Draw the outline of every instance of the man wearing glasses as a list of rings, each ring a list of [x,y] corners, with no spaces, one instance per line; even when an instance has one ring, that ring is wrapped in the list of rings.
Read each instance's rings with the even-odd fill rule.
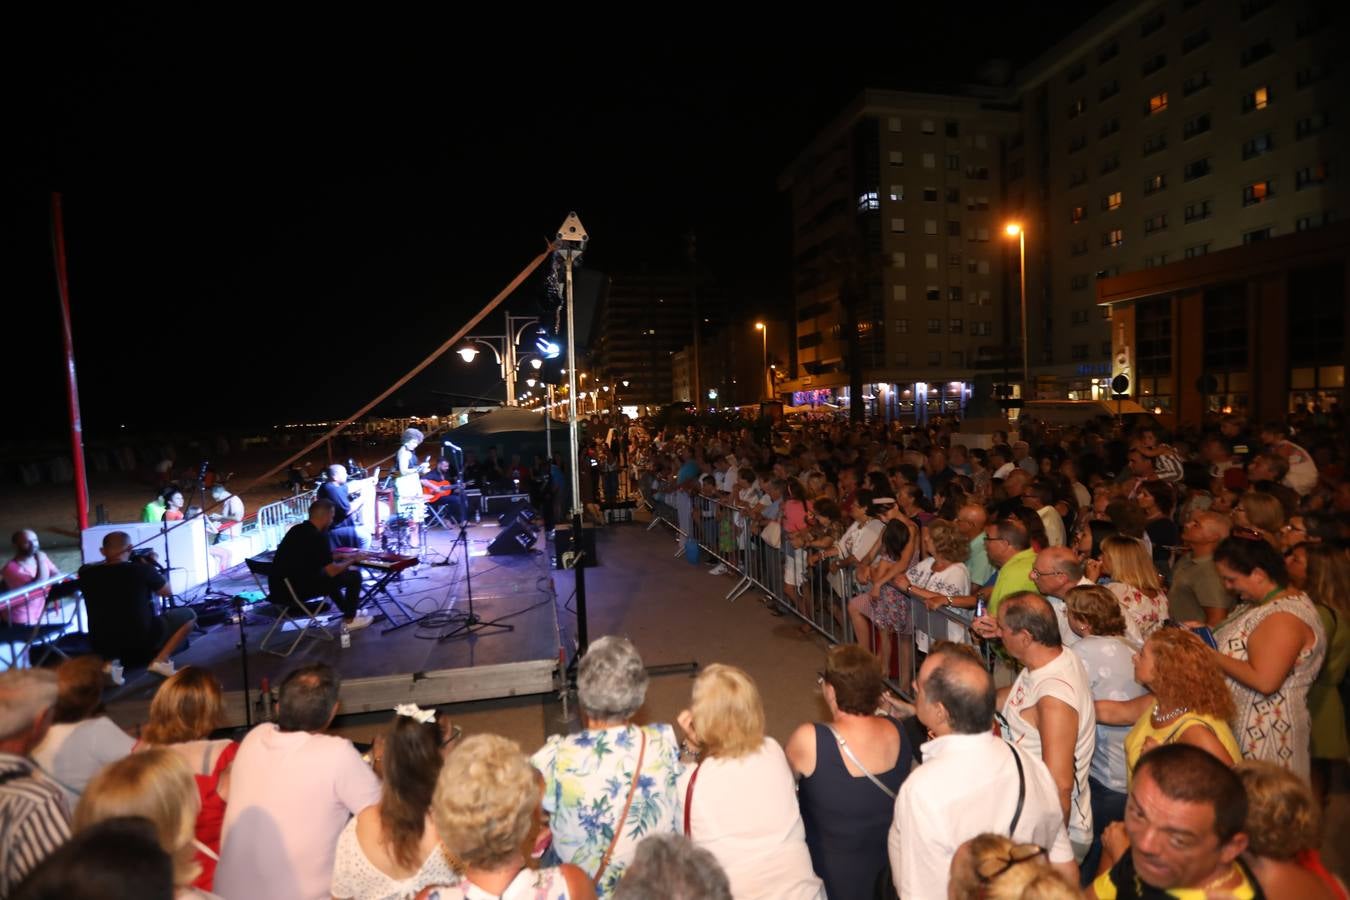
[[[1029,575],[1038,592],[1043,595],[1054,611],[1059,626],[1061,641],[1064,646],[1071,646],[1081,640],[1068,625],[1066,606],[1063,598],[1071,588],[1081,585],[1093,585],[1092,581],[1085,577],[1083,564],[1075,551],[1067,547],[1052,547],[1041,551],[1035,558],[1035,564]]]
[[[1076,883],[1077,868],[1059,804],[1055,782],[1039,755],[1015,749],[993,733],[996,690],[977,654],[967,646],[940,641],[932,647],[916,678],[916,714],[933,738],[922,746],[923,764],[911,772],[900,788],[888,837],[888,852],[895,888],[904,900],[946,900],[951,860],[963,842],[987,831],[1010,836],[1013,841],[1048,848],[1048,861]]]
[[[988,616],[994,617],[1003,598],[1022,591],[1037,592],[1037,587],[1030,578],[1030,571],[1035,563],[1036,553],[1031,548],[1028,533],[1011,522],[1004,521],[988,526],[986,530],[986,550],[989,560],[999,571],[989,599]]]

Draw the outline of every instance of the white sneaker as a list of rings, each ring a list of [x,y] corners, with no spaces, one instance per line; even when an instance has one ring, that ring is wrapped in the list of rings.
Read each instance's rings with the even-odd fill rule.
[[[720,575],[725,574],[728,570],[727,566],[723,563],[719,562],[716,566],[709,570],[709,575]]]
[[[344,628],[349,632],[360,630],[366,628],[372,624],[373,620],[372,616],[365,616],[359,615],[352,619],[344,621]]]
[[[147,671],[157,674],[167,679],[175,674],[175,667],[171,658],[157,662],[153,662],[147,666]]]

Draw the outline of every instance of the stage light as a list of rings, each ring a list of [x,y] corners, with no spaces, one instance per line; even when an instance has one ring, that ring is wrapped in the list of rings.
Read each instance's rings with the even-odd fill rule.
[[[545,359],[556,359],[562,352],[562,348],[556,336],[548,326],[540,325],[535,329],[534,347]]]

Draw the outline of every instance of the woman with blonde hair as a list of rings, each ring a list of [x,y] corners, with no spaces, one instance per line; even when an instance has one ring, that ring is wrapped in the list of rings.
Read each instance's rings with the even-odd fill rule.
[[[1237,525],[1255,531],[1275,549],[1281,549],[1282,530],[1286,520],[1284,508],[1280,500],[1273,495],[1258,491],[1248,491],[1242,495],[1233,509],[1233,516]]]
[[[527,845],[542,823],[542,784],[517,743],[500,736],[485,734],[468,737],[449,755],[437,779],[431,806],[431,815],[445,851],[463,866],[463,879],[457,883],[428,888],[423,896],[430,900],[520,900],[545,896],[554,900],[594,900],[596,894],[591,879],[577,866],[565,863],[555,867],[529,868]]]
[[[1126,624],[1126,636],[1137,643],[1141,643],[1168,619],[1168,603],[1156,567],[1141,540],[1118,534],[1105,538],[1101,543],[1101,559],[1099,567],[1088,562],[1087,577],[1095,582],[1099,574],[1106,574],[1111,580],[1106,586],[1118,599]]]
[[[1271,763],[1253,760],[1242,763],[1235,768],[1247,795],[1247,812],[1244,830],[1250,839],[1244,858],[1267,897],[1296,897],[1308,900],[1348,900],[1345,886],[1327,870],[1320,857],[1322,839],[1319,806],[1306,783],[1286,769]]]
[[[73,816],[73,831],[77,833],[107,819],[132,816],[145,818],[153,824],[161,846],[172,858],[176,900],[199,900],[216,896],[192,886],[201,869],[197,862],[194,829],[200,802],[191,769],[181,757],[169,750],[151,749],[124,757],[105,768],[89,782]]]
[[[198,861],[201,871],[194,885],[205,891],[212,890],[228,794],[230,769],[239,747],[238,741],[227,739],[211,740],[209,735],[221,725],[223,696],[219,681],[207,670],[193,665],[181,669],[161,684],[152,699],[147,723],[143,726],[137,748],[162,747],[180,756],[192,769],[200,801],[195,830],[199,850]]]
[[[948,896],[951,900],[1076,900],[1082,896],[1078,889],[1065,880],[1064,876],[1050,866],[1044,849],[1034,844],[1017,844],[1005,835],[986,833],[977,836],[961,844],[953,855],[949,871]]]
[[[715,663],[702,670],[694,682],[691,706],[680,714],[678,721],[700,761],[681,775],[679,795],[684,833],[697,845],[709,850],[725,869],[736,900],[826,900],[823,884],[813,871],[795,791],[794,776],[780,745],[766,734],[762,700],[754,681],[742,669]]]

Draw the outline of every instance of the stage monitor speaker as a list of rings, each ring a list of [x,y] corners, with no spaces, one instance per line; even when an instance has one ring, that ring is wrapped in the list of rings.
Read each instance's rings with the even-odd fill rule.
[[[559,524],[556,529],[553,542],[555,551],[555,564],[558,569],[564,568],[564,554],[572,553],[571,536],[571,529],[569,525]],[[598,565],[598,557],[596,552],[595,531],[594,527],[582,526],[581,551],[583,555],[581,565],[591,567]]]
[[[518,521],[513,521],[500,532],[488,546],[488,555],[518,555],[530,552],[536,542],[537,538],[532,529]]]
[[[529,500],[519,500],[498,516],[498,524],[504,527],[518,519],[523,520],[527,525],[532,523],[537,514],[533,509]]]

